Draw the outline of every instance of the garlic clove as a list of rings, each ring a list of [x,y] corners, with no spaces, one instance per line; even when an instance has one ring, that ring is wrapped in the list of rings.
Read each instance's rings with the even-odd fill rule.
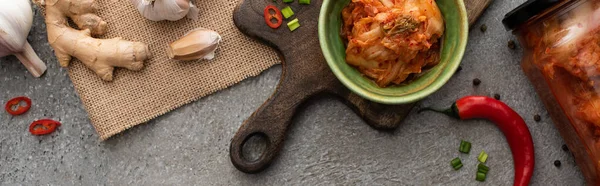
[[[210,30],[202,28],[198,28],[191,31],[187,33],[181,38],[174,42],[168,45],[167,54],[170,59],[181,60],[190,60],[205,59],[210,60],[214,58],[216,50],[221,40],[221,36],[217,32]]]

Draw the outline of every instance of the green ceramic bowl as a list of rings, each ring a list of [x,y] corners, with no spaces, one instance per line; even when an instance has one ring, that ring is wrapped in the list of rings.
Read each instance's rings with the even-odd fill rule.
[[[353,92],[366,99],[376,102],[386,104],[404,104],[418,101],[433,93],[442,87],[451,77],[457,69],[462,59],[466,46],[468,35],[468,22],[467,15],[464,4],[462,0],[440,0],[436,1],[443,15],[446,27],[444,35],[442,39],[441,60],[438,65],[421,75],[416,79],[407,84],[403,85],[392,86],[385,88],[378,87],[375,82],[365,77],[356,69],[345,62],[345,48],[340,33],[342,24],[341,11],[351,0],[323,0],[318,24],[318,28],[320,44],[323,54],[328,64],[333,72],[342,83]]]

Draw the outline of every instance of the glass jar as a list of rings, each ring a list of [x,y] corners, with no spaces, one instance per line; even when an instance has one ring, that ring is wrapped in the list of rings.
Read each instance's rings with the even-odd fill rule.
[[[524,51],[521,65],[524,72],[534,86],[538,94],[543,101],[557,128],[573,154],[589,185],[600,185],[600,169],[600,0],[530,0],[506,15],[503,21],[504,25],[516,35]]]

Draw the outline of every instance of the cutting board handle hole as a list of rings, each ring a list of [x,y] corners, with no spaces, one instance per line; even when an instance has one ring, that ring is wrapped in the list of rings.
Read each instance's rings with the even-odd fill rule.
[[[249,135],[248,136],[243,142],[241,146],[242,146],[242,158],[246,161],[251,162],[255,162],[260,160],[264,155],[269,143],[268,138],[264,133],[260,132],[256,132]]]

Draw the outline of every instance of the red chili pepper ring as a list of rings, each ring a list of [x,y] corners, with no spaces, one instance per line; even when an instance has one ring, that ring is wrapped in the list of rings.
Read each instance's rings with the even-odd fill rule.
[[[14,116],[23,114],[29,110],[31,106],[31,99],[30,99],[27,97],[15,97],[7,102],[5,106],[5,110],[10,114]],[[25,106],[21,106],[20,104],[21,102],[25,102],[26,104]],[[15,106],[19,106],[15,110],[11,109]]]
[[[60,122],[49,119],[43,119],[35,121],[29,126],[29,130],[31,134],[36,135],[44,135],[49,134],[55,131],[57,127],[58,127],[62,124]]]
[[[268,5],[264,10],[264,17],[267,25],[272,28],[275,29],[279,27],[280,27],[283,22],[282,14],[278,8],[272,5]],[[272,19],[274,19],[278,22],[274,23],[272,22]],[[269,11],[274,11],[274,14],[273,14]]]

